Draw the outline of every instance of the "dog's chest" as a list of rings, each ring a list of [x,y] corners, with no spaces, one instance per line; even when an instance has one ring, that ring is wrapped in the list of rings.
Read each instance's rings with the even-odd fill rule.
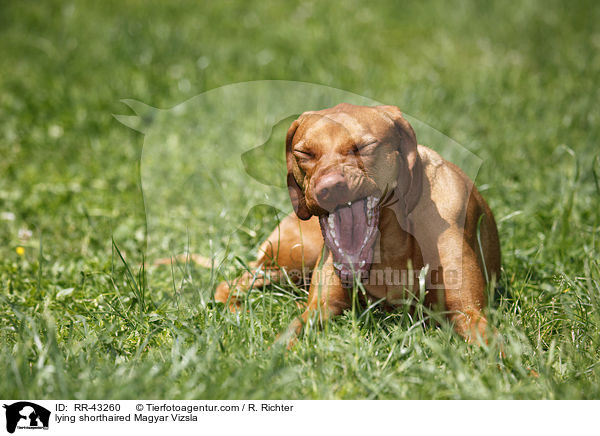
[[[363,283],[365,288],[372,298],[377,299],[385,298],[388,305],[396,306],[405,303],[408,295],[407,291],[416,296],[419,291],[419,272],[424,265],[421,251],[414,237],[403,229],[398,222],[395,214],[389,209],[383,209],[380,221],[380,235],[376,242],[373,263],[367,280]]]

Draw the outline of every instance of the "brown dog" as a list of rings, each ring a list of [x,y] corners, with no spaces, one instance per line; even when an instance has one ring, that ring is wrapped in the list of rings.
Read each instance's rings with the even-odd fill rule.
[[[222,282],[217,289],[215,300],[237,305],[239,293],[265,284],[285,274],[311,276],[307,309],[289,328],[293,338],[314,313],[324,321],[350,307],[350,288],[360,280],[369,297],[375,300],[384,299],[386,308],[394,308],[420,293],[418,273],[427,265],[425,302],[434,307],[446,310],[457,331],[470,341],[485,334],[486,320],[482,313],[485,302],[486,283],[493,282],[500,275],[500,250],[497,229],[492,212],[473,184],[461,170],[430,149],[417,144],[414,132],[397,107],[389,106],[367,107],[341,104],[332,108],[303,114],[290,126],[286,140],[287,177],[289,191],[295,213],[285,218],[260,248],[255,266],[262,272],[257,275],[247,272],[232,283]]]

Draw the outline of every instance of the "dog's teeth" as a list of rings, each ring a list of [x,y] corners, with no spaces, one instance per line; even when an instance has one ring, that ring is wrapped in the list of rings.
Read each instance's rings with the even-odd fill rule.
[[[361,260],[360,264],[359,262],[359,267],[361,268],[365,266],[366,262],[365,260]]]
[[[340,263],[334,262],[334,267],[339,270],[342,268],[342,264]]]
[[[333,214],[330,214],[328,218],[328,220],[329,228],[333,231],[334,229],[335,219]]]
[[[378,200],[376,197],[372,196],[370,196],[369,198],[368,196],[367,204],[369,209],[374,209],[377,204]]]
[[[352,204],[352,202],[350,201],[346,203],[348,204],[347,205],[350,207]]]

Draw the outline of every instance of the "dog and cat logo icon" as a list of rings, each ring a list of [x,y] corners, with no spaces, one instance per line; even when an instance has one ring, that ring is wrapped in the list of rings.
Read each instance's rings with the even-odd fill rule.
[[[49,422],[51,412],[43,407],[31,402],[22,401],[7,405],[2,405],[6,410],[6,429],[10,434],[14,433],[16,429],[41,429],[48,430]]]

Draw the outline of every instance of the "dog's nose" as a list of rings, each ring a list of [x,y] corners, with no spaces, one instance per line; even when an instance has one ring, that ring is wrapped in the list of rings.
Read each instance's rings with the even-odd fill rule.
[[[319,206],[328,211],[332,211],[335,207],[348,201],[349,191],[347,182],[342,174],[336,173],[332,174],[328,174],[320,178],[320,179],[315,186],[315,195]]]

